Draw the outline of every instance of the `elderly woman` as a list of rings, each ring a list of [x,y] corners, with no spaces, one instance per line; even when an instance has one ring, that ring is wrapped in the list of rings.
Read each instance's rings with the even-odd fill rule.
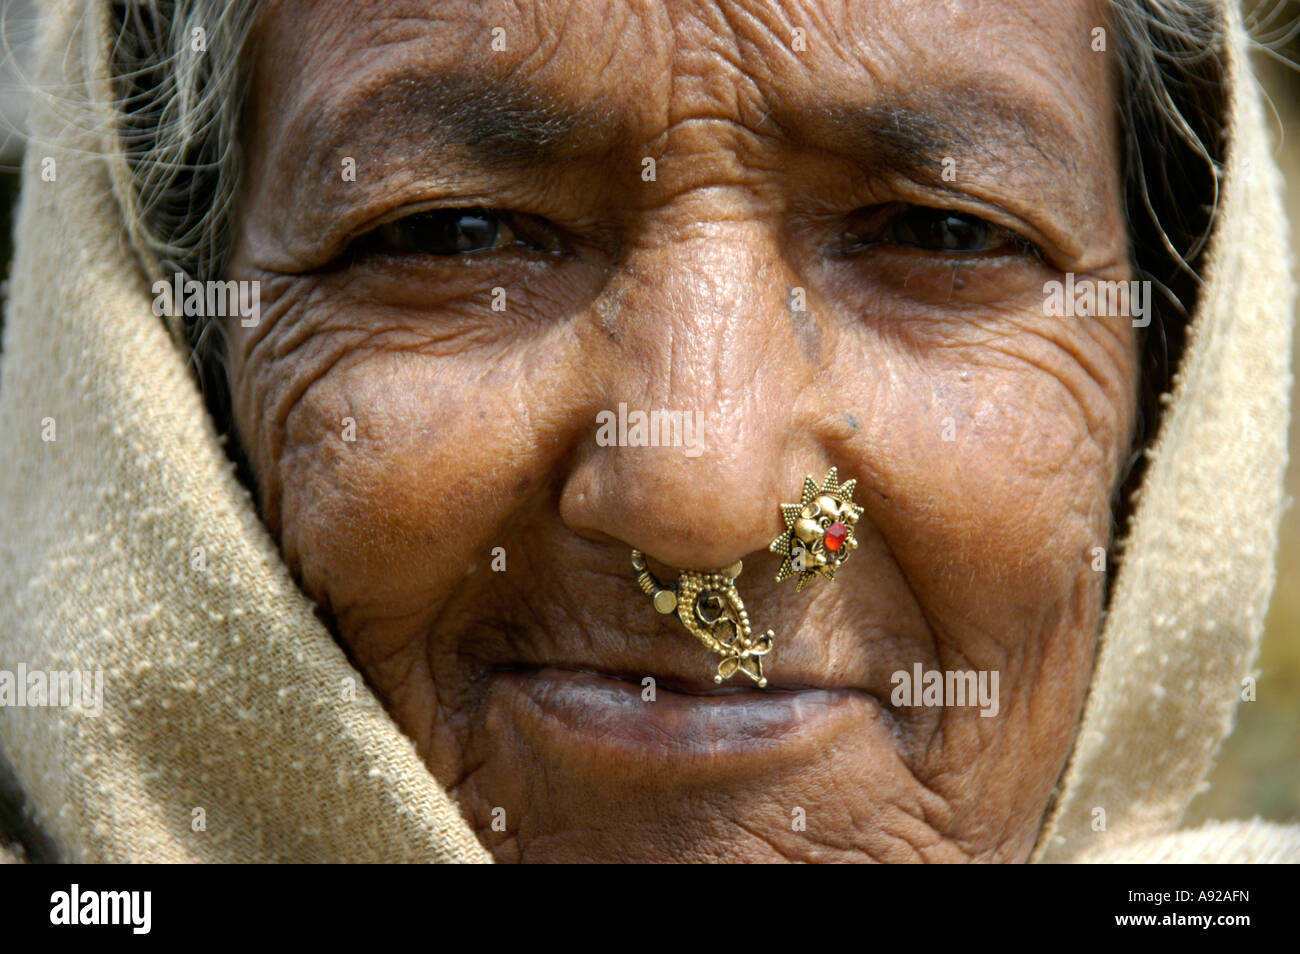
[[[1174,833],[1250,685],[1280,517],[1291,303],[1279,189],[1237,10],[1209,0],[1063,0],[1050,11],[1017,2],[532,2],[281,0],[88,1],[47,10],[4,356],[0,667],[102,675],[102,705],[9,702],[0,723],[29,853],[75,860],[958,861],[1297,857],[1296,831],[1252,821]]]

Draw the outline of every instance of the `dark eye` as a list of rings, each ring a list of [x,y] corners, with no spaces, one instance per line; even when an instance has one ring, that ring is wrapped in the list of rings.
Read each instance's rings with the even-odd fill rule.
[[[892,245],[942,253],[974,253],[1015,250],[1025,252],[1033,250],[1032,244],[1012,232],[972,215],[955,211],[921,206],[893,206],[867,210],[857,213],[846,234],[850,251],[874,245]]]
[[[558,239],[542,220],[518,213],[478,208],[463,209],[439,209],[415,214],[382,225],[361,238],[358,244],[361,250],[392,255],[456,256],[518,248],[549,252],[560,251]]]
[[[897,244],[935,251],[973,252],[986,250],[990,231],[990,225],[977,217],[922,207],[913,207],[895,217],[892,222],[892,237]]]

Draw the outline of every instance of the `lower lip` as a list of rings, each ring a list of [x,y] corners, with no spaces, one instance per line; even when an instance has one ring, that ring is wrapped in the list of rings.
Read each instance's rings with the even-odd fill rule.
[[[572,743],[576,751],[589,756],[633,755],[640,759],[686,760],[751,758],[765,752],[787,756],[804,747],[821,745],[828,737],[844,732],[862,733],[872,727],[884,732],[883,711],[872,695],[858,690],[748,690],[708,695],[692,695],[656,688],[653,702],[645,698],[643,686],[607,676],[548,668],[524,673],[499,674],[513,718],[526,735],[562,745]]]

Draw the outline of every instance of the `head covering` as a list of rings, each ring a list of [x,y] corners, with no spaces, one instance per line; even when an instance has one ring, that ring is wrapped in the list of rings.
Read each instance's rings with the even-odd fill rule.
[[[107,72],[108,2],[48,2],[40,34],[40,85],[65,97],[89,94],[91,123],[70,121],[57,101],[42,98],[33,111],[0,382],[0,499],[0,669],[103,671],[103,713],[39,707],[0,708],[0,743],[38,823],[64,858],[75,861],[487,861],[491,858],[298,590],[226,455],[185,358],[153,311],[151,284],[130,244],[110,165],[125,162],[114,137]],[[1034,853],[1035,860],[1251,860],[1300,856],[1297,830],[1255,821],[1174,833],[1184,809],[1201,786],[1252,669],[1271,587],[1285,463],[1292,293],[1280,191],[1239,16],[1227,7],[1228,160],[1207,268],[1174,385],[1145,473],[1076,743]],[[55,159],[56,181],[41,178],[46,157]]]

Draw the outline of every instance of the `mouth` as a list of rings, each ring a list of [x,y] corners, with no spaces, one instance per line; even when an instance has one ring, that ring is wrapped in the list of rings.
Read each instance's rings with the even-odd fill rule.
[[[797,685],[771,685],[764,689],[742,686],[717,686],[701,680],[628,675],[568,666],[548,665],[497,670],[499,685],[515,726],[536,743],[582,758],[709,762],[740,758],[751,760],[762,753],[790,755],[867,723],[884,723],[885,711],[873,695],[858,688]]]

